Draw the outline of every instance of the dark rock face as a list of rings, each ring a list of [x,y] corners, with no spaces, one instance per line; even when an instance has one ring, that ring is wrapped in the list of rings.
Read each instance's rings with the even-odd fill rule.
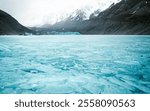
[[[0,35],[22,35],[26,33],[32,33],[32,31],[31,30],[27,28],[22,25],[10,15],[5,12],[1,10],[0,11]]]
[[[122,0],[122,1],[114,5],[113,3],[109,8],[102,12],[98,14],[99,15],[95,17],[91,17],[89,20],[79,21],[70,21],[68,20],[57,23],[55,25],[48,27],[47,26],[47,31],[66,31],[79,32],[82,34],[150,34],[150,1],[148,0]]]
[[[96,17],[86,22],[89,22],[89,26],[86,26],[88,27],[84,29],[82,33],[95,34],[150,34],[150,1],[148,0],[122,0],[121,2],[115,5],[113,5],[109,8],[103,12],[102,12]],[[90,27],[91,26],[93,27]]]

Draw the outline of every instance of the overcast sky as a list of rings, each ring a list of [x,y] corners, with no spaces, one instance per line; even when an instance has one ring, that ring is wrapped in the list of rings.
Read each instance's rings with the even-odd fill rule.
[[[14,17],[22,24],[26,26],[32,26],[41,25],[47,23],[51,23],[49,24],[55,23],[55,22],[60,20],[62,17],[66,17],[67,15],[71,13],[77,9],[89,9],[91,10],[88,10],[89,15],[92,11],[99,9],[99,8],[103,10],[104,9],[109,6],[114,2],[118,2],[120,0],[0,0],[0,9],[5,11],[10,14]]]

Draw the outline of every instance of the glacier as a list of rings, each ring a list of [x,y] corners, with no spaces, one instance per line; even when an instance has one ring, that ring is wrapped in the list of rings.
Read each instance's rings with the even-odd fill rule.
[[[0,36],[0,93],[3,94],[150,94],[150,35],[58,35],[48,35],[38,36],[30,35],[28,36]]]

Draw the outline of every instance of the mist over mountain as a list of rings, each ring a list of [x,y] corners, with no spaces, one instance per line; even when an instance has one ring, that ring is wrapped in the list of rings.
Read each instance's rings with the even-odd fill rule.
[[[25,26],[31,27],[44,25],[45,24],[53,24],[57,22],[61,21],[66,18],[78,9],[79,10],[86,10],[87,18],[89,17],[91,13],[100,8],[101,10],[105,10],[108,6],[114,2],[116,3],[121,0],[0,0],[0,9],[10,14],[18,20],[19,22]]]
[[[100,12],[99,9],[96,14],[96,12],[91,14],[90,18],[87,20],[83,19],[85,18],[85,12],[81,10],[78,10],[76,16],[71,16],[66,19],[63,21],[61,21],[53,25],[48,25],[43,28],[46,28],[42,31],[53,31],[64,32],[68,31],[75,32],[79,32],[82,34],[150,34],[150,1],[148,0],[122,0],[122,1],[116,4],[113,4],[108,8],[104,11]]]
[[[10,15],[5,12],[1,10],[0,11],[0,35],[24,35],[26,33],[31,33],[32,31],[19,23],[17,20]]]
[[[150,1],[148,0],[121,0],[121,1],[117,3],[118,4],[113,3],[105,10],[103,11],[100,6],[100,8],[94,11],[89,16],[87,12],[91,9],[88,8],[80,9],[75,10],[72,14],[68,15],[66,18],[62,18],[62,20],[52,25],[50,24],[45,24],[40,27],[32,27],[31,29],[36,31],[34,32],[20,24],[19,22],[10,15],[5,12],[1,10],[0,11],[0,35],[7,35],[11,34],[22,35],[26,33],[31,33],[39,35],[46,34],[56,34],[64,32],[75,32],[75,34],[126,34],[150,34]],[[53,18],[53,16],[50,17]]]

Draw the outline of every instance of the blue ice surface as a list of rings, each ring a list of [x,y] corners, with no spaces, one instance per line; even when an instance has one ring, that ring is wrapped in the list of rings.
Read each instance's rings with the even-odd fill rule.
[[[53,31],[51,32],[47,32],[48,35],[51,35],[49,34],[54,35],[80,35],[80,33],[78,32],[59,32]]]
[[[60,36],[54,35],[49,35],[45,36],[0,36],[0,94],[13,94],[17,93],[18,94],[52,94],[106,94],[143,94],[147,93],[150,94],[150,36],[144,36],[136,35],[132,36],[128,35],[83,35],[64,35]]]

